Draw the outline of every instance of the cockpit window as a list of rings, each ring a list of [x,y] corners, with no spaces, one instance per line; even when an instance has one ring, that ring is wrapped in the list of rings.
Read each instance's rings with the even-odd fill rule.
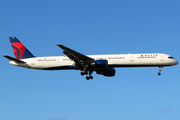
[[[175,59],[171,56],[167,57],[170,59]]]

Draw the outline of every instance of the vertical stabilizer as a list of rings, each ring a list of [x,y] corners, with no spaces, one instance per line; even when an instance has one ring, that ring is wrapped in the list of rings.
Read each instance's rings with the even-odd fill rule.
[[[12,47],[13,51],[15,55],[16,59],[22,59],[35,57],[21,42],[15,37],[9,37]]]

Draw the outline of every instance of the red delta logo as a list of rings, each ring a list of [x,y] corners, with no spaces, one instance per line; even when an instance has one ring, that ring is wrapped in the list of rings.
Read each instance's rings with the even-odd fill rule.
[[[22,43],[18,42],[19,43],[11,43],[13,50],[13,51],[15,55],[16,59],[21,59],[22,58],[24,53],[26,49]]]

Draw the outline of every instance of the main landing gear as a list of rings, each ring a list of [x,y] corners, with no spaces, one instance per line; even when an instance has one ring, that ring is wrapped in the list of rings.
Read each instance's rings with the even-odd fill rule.
[[[161,75],[161,71],[163,70],[160,70],[164,67],[163,66],[159,66],[159,70],[158,75],[160,76]]]
[[[88,75],[88,71],[89,71],[89,76],[86,76],[87,81],[88,80],[91,79],[92,81],[93,77],[93,76],[90,75],[94,72],[93,71],[90,67],[89,70],[86,69],[88,69],[88,65],[84,65],[83,68],[82,72],[79,74],[83,75],[81,76]]]
[[[93,71],[89,71],[89,76],[86,76],[87,81],[88,80],[91,79],[92,81],[93,78],[94,77],[90,75],[94,72]],[[82,70],[81,75],[83,76],[88,74],[88,71],[83,72]]]
[[[82,70],[81,75],[83,76],[88,74],[87,71],[83,72]]]
[[[91,79],[92,81],[93,77],[94,76],[86,76],[87,81],[88,80]]]

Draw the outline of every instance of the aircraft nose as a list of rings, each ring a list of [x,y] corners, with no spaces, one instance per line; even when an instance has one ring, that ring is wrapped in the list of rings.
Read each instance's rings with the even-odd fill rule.
[[[176,66],[178,63],[178,61],[176,59],[174,63],[175,63]]]

